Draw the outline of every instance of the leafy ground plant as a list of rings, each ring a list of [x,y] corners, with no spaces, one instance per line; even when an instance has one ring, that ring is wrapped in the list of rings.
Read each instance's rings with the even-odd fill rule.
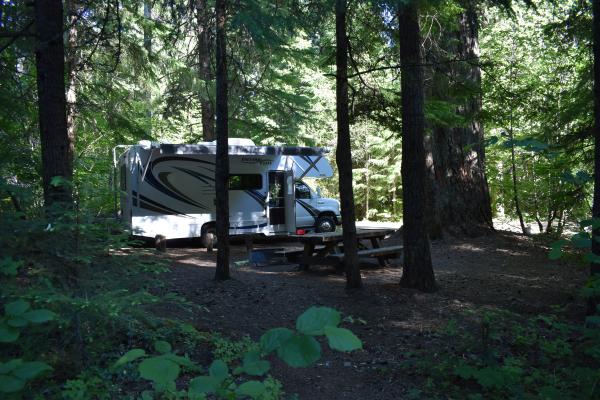
[[[272,398],[273,380],[269,377],[263,379],[271,368],[270,362],[266,359],[269,355],[274,354],[292,367],[308,367],[321,358],[321,344],[315,339],[320,336],[327,338],[328,346],[335,350],[347,352],[362,348],[362,342],[350,330],[339,327],[341,316],[338,311],[327,307],[311,307],[297,318],[295,330],[283,327],[273,328],[261,336],[259,344],[255,349],[251,349],[244,354],[240,365],[233,367],[230,360],[215,359],[208,368],[205,375],[197,376],[190,380],[187,391],[176,389],[176,383],[183,367],[193,373],[201,369],[187,357],[175,355],[170,344],[163,341],[157,341],[154,346],[158,355],[147,355],[143,349],[133,349],[124,354],[113,366],[114,371],[133,363],[137,363],[137,371],[142,379],[153,382],[154,392],[144,392],[145,398],[152,398],[157,394],[169,398],[178,398],[201,399],[208,395],[213,395],[222,399],[235,399],[242,398],[261,399]]]

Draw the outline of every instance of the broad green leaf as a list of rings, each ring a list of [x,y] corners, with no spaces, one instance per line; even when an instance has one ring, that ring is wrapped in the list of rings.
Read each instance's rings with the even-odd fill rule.
[[[7,315],[14,316],[19,316],[29,309],[30,306],[28,302],[21,299],[12,302],[5,305],[5,311]]]
[[[548,254],[549,259],[552,260],[557,260],[561,258],[563,253],[561,248],[559,247],[554,247],[556,248],[552,248],[550,252]]]
[[[296,334],[281,345],[277,351],[278,357],[284,361],[289,365],[293,367],[303,367],[310,366],[319,359],[321,355],[321,351],[319,343],[311,336]]]
[[[20,334],[20,332],[16,329],[12,327],[0,324],[0,343],[9,343],[13,342],[17,340]]]
[[[210,376],[201,376],[190,380],[189,387],[188,391],[190,395],[197,395],[207,393],[212,393],[216,392],[219,387],[221,382],[215,378]]]
[[[6,374],[14,370],[23,363],[22,359],[13,359],[5,363],[0,363],[0,374]]]
[[[311,307],[298,317],[296,324],[296,329],[302,333],[309,335],[324,335],[324,326],[336,326],[340,323],[341,319],[340,313],[334,309],[327,307]]]
[[[329,346],[333,349],[341,351],[351,351],[363,348],[362,347],[362,343],[358,337],[353,334],[350,330],[344,328],[340,328],[336,327],[326,326],[324,330],[326,335],[328,339]]]
[[[244,355],[242,367],[238,369],[236,369],[238,373],[243,372],[249,375],[256,376],[263,376],[270,368],[270,364],[267,360],[262,360],[258,352],[249,352]]]
[[[172,351],[172,347],[171,346],[168,342],[164,341],[157,341],[154,343],[154,347],[156,351],[162,354],[170,353]]]
[[[277,349],[282,343],[286,341],[294,335],[293,331],[287,328],[272,328],[260,337],[260,344],[261,348],[264,353],[268,354]]]
[[[587,248],[591,247],[591,240],[589,236],[590,235],[585,232],[581,232],[571,237],[571,241],[576,248]]]
[[[262,395],[265,392],[266,388],[262,382],[253,380],[254,381],[249,381],[245,382],[239,386],[236,390],[236,394],[240,396],[247,396],[253,399],[255,399]]]
[[[0,375],[0,393],[14,393],[22,390],[26,382],[22,380],[13,376],[7,375]]]
[[[165,354],[160,356],[160,357],[174,362],[191,370],[199,370],[200,368],[193,362],[188,358],[172,354]]]
[[[47,322],[53,320],[56,314],[49,310],[45,309],[37,309],[35,310],[31,310],[22,315],[22,316],[30,322],[38,324]]]
[[[37,361],[31,362],[25,362],[14,370],[13,374],[18,378],[25,380],[29,380],[33,379],[37,377],[41,374],[47,371],[51,371],[52,369],[49,365],[43,362]]]
[[[18,268],[22,266],[22,261],[17,261],[12,259],[12,257],[4,257],[4,258],[0,260],[0,273],[1,273],[8,276],[16,276],[17,274]]]
[[[135,360],[141,357],[145,356],[146,352],[142,349],[132,349],[126,353],[121,357],[113,364],[113,368],[117,368],[125,364]]]
[[[145,379],[150,380],[162,387],[166,387],[178,377],[180,372],[180,367],[175,363],[166,359],[158,357],[151,357],[153,358],[148,358],[142,361],[138,367],[141,377]]]
[[[471,379],[476,371],[476,369],[468,365],[464,364],[460,364],[454,368],[454,374],[464,379]]]
[[[29,323],[29,321],[21,317],[15,317],[7,320],[6,319],[6,324],[12,327],[19,328],[27,326]]]
[[[214,360],[210,367],[209,368],[209,375],[213,378],[215,378],[219,383],[221,382],[227,378],[229,374],[227,365],[221,360]]]

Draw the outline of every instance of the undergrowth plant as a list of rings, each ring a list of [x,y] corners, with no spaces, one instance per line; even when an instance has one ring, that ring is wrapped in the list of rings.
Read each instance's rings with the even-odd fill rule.
[[[217,353],[227,359],[215,359],[208,368],[205,374],[190,378],[187,390],[178,390],[176,383],[182,371],[193,373],[205,370],[185,356],[176,355],[170,344],[164,341],[154,342],[154,354],[147,354],[145,350],[137,348],[128,351],[112,365],[113,370],[118,370],[135,362],[139,377],[152,382],[154,391],[144,391],[142,398],[149,399],[159,395],[165,398],[179,398],[202,399],[207,395],[213,395],[222,399],[233,399],[242,398],[261,399],[278,398],[272,393],[281,389],[270,377],[264,378],[272,366],[266,358],[272,353],[292,367],[309,367],[321,358],[321,346],[316,338],[321,336],[326,338],[330,349],[347,352],[362,348],[362,343],[350,330],[339,327],[341,317],[338,311],[325,307],[311,307],[298,317],[295,330],[283,327],[270,329],[261,336],[260,341],[256,346],[247,346],[240,363],[233,365],[234,357],[229,351]]]

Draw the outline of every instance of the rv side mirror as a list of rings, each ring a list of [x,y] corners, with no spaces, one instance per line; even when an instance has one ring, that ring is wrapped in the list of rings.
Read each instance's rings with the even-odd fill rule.
[[[323,197],[321,195],[321,191],[320,187],[317,187],[316,189],[317,197],[319,198]]]

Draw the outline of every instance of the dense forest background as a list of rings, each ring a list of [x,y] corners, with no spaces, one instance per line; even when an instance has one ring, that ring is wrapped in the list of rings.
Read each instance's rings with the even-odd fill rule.
[[[539,2],[532,8],[516,2],[510,10],[483,2],[467,5],[475,10],[461,19],[466,5],[446,0],[430,7],[421,15],[425,68],[427,133],[464,127],[477,120],[485,134],[484,143],[452,143],[464,153],[474,146],[485,145],[487,177],[495,216],[519,217],[541,231],[558,229],[590,212],[592,98],[590,5],[584,1]],[[214,49],[202,50],[202,40],[214,41],[214,29],[204,27],[201,5],[195,3],[127,2],[67,2],[66,60],[68,93],[69,130],[74,140],[75,185],[80,206],[109,217],[115,208],[107,186],[112,174],[112,146],[142,140],[188,143],[214,139],[214,129],[201,118],[215,108]],[[234,4],[229,36],[230,137],[250,137],[258,144],[282,144],[336,147],[334,11],[316,3],[264,4],[259,1]],[[402,186],[400,177],[401,135],[397,23],[391,15],[378,14],[371,4],[358,2],[350,4],[348,12],[350,110],[356,215],[359,219],[400,220],[402,212]],[[4,187],[18,195],[22,209],[32,211],[40,207],[40,156],[33,40],[29,34],[2,40],[2,153],[0,169]],[[31,9],[19,3],[2,3],[1,30],[26,31]],[[481,59],[460,51],[460,24],[475,24]],[[463,64],[476,65],[481,69],[481,84],[470,81]],[[482,98],[482,109],[460,110],[462,102],[476,95]],[[326,194],[336,194],[337,181],[326,182]],[[14,207],[6,197],[2,207]]]
[[[299,398],[284,392],[285,384],[308,398],[343,398],[598,399],[600,376],[600,174],[600,98],[600,0],[415,0],[383,1],[147,0],[0,0],[0,307],[0,393],[8,398],[114,399]],[[329,147],[337,168],[336,178],[323,183],[323,194],[341,199],[346,290],[342,295],[342,278],[326,271],[296,271],[290,264],[258,268],[239,247],[229,246],[227,138],[252,138],[256,144]],[[216,140],[217,254],[198,248],[197,242],[162,253],[142,247],[119,223],[113,147],[143,140],[170,143],[193,143]],[[355,220],[401,221],[404,227],[386,239],[403,251],[397,269],[359,270]],[[493,230],[497,220],[518,221],[519,235]]]

